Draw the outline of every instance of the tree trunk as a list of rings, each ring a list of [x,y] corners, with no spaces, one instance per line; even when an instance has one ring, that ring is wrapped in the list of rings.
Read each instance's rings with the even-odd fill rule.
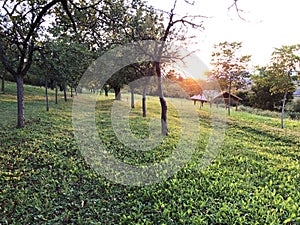
[[[228,100],[228,116],[230,116],[230,112],[231,100],[231,90],[232,82],[230,79],[230,82],[228,90],[228,95],[229,93]]]
[[[25,125],[24,108],[24,91],[23,80],[23,76],[21,75],[16,75],[17,93],[17,102],[18,110],[17,123],[17,127],[20,128],[24,127]]]
[[[121,88],[120,87],[116,87],[115,89],[114,87],[115,96],[115,100],[121,100],[121,91],[120,93]]]
[[[66,85],[64,84],[63,90],[64,94],[64,99],[66,103],[67,100],[67,96],[66,89]]]
[[[285,107],[286,100],[287,98],[288,91],[286,88],[284,95],[282,106],[281,119],[281,128],[284,129],[284,121]]]
[[[161,109],[161,118],[162,134],[164,136],[168,136],[167,119],[167,104],[164,98],[162,97],[158,98],[160,99]]]
[[[55,82],[55,104],[58,104],[58,91],[57,82]]]
[[[164,98],[162,84],[161,70],[160,66],[160,62],[155,62],[155,66],[156,72],[158,79],[158,93],[161,106],[161,129],[163,137],[168,135],[167,118],[167,104],[165,99]]]
[[[49,105],[48,92],[48,80],[46,76],[45,81],[45,92],[46,106],[46,110],[48,113],[49,109]]]
[[[150,63],[148,70],[148,76],[146,77],[146,81],[143,89],[142,104],[143,117],[146,117],[147,115],[146,101],[146,97],[148,84],[150,80],[150,78],[153,74],[153,67]]]
[[[70,91],[71,95],[71,99],[73,96],[73,90],[72,86]]]
[[[1,92],[4,94],[5,94],[5,79],[4,72],[2,78]]]
[[[134,88],[130,88],[131,96],[131,107],[132,109],[135,108],[135,104],[134,95]]]
[[[142,109],[143,117],[146,117],[147,116],[146,109],[146,87],[147,89],[146,84],[143,89],[142,104]]]

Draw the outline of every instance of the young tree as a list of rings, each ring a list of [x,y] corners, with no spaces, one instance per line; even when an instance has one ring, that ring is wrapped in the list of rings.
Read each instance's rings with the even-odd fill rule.
[[[46,110],[48,113],[49,109],[49,100],[48,96],[49,78],[50,80],[49,75],[51,74],[50,69],[51,71],[51,65],[46,58],[46,53],[42,50],[44,49],[40,49],[40,58],[36,58],[35,60],[37,63],[38,68],[39,66],[39,76],[44,77],[45,81],[44,86],[45,84],[45,94]]]
[[[210,75],[217,79],[220,85],[222,90],[227,90],[229,94],[229,98],[227,103],[228,105],[228,114],[230,117],[230,107],[231,101],[230,97],[233,88],[238,89],[242,87],[245,83],[245,75],[247,75],[247,69],[248,63],[252,57],[249,55],[239,55],[238,52],[242,47],[242,42],[229,42],[225,41],[218,44],[214,45],[214,50],[212,54],[211,64],[213,68]]]
[[[272,78],[271,83],[272,81],[270,90],[272,94],[283,94],[281,113],[281,127],[284,128],[284,114],[288,93],[292,93],[295,89],[295,85],[293,83],[293,76],[296,71],[298,65],[300,60],[299,49],[300,51],[300,45],[293,45],[289,46],[283,46],[280,48],[275,48],[275,50],[272,54],[271,62],[271,66],[269,68],[270,74]]]

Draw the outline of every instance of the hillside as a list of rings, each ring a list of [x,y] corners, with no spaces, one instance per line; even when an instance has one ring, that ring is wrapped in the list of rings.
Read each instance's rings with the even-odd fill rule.
[[[300,122],[286,119],[286,130],[280,129],[280,119],[254,115],[244,112],[232,112],[232,116],[226,119],[225,135],[216,157],[210,161],[207,168],[199,168],[213,128],[209,108],[198,109],[201,130],[189,132],[199,133],[196,150],[191,159],[182,169],[167,179],[161,182],[144,186],[125,186],[111,181],[95,171],[91,167],[85,160],[75,140],[72,123],[72,98],[65,103],[61,95],[58,105],[54,105],[54,93],[50,91],[50,112],[45,112],[44,88],[25,86],[25,111],[26,125],[24,129],[16,129],[16,109],[15,84],[6,83],[7,94],[0,94],[0,215],[0,224],[300,224],[300,131]],[[117,141],[111,125],[111,107],[114,103],[112,97],[99,96],[97,103],[96,122],[99,134],[110,153],[119,159],[134,164],[140,164],[158,162],[165,159],[176,147],[180,138],[178,126],[180,119],[174,107],[169,107],[169,121],[170,135],[157,147],[149,151],[141,152],[132,150]],[[136,137],[145,139],[149,134],[149,119],[141,117],[141,102],[137,101],[136,107],[130,114],[130,125]],[[159,105],[156,98],[148,98],[148,117],[158,117]]]

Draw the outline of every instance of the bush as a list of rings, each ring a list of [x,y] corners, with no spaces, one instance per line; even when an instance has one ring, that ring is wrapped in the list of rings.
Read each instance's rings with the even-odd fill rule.
[[[252,106],[250,100],[251,95],[249,91],[247,90],[241,90],[235,93],[238,97],[242,98],[242,101],[243,105],[248,106]]]
[[[290,118],[296,120],[300,120],[300,112],[290,112],[289,114]]]
[[[296,112],[300,112],[300,99],[296,99],[298,100],[294,100],[293,103],[293,111]]]
[[[280,117],[281,114],[278,112],[268,110],[264,110],[257,108],[248,107],[248,106],[241,105],[239,108],[240,111],[242,111],[257,115],[269,117],[276,118]]]

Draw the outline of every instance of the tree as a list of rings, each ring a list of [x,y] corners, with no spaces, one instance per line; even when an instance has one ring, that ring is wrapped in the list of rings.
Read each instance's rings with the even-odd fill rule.
[[[49,78],[49,74],[51,74],[50,70],[52,69],[51,65],[46,58],[46,53],[42,50],[44,49],[40,49],[40,56],[42,56],[38,59],[35,59],[35,61],[39,62],[37,63],[39,68],[39,72],[42,72],[44,76],[45,80],[45,93],[46,109],[47,113],[49,110],[49,101],[48,94]],[[41,76],[42,76],[42,74],[38,74]]]
[[[150,80],[151,76],[153,76],[153,67],[151,62],[142,62],[140,63],[136,63],[132,65],[131,66],[132,70],[133,68],[135,72],[132,74],[134,75],[127,79],[129,79],[129,80],[132,84],[130,88],[131,90],[131,98],[132,100],[131,107],[134,108],[134,104],[133,89],[139,88],[138,85],[142,84],[142,113],[143,117],[146,117],[147,113],[146,104],[146,100],[147,90]],[[134,81],[137,79],[141,79],[140,82],[139,81],[137,85]]]
[[[124,18],[112,21],[113,25],[113,30],[118,32],[112,32],[118,34],[116,40],[122,41],[121,44],[127,43],[131,41],[148,40],[154,40],[157,44],[151,53],[152,60],[149,64],[150,66],[149,73],[143,73],[146,74],[155,74],[157,77],[157,81],[158,93],[161,106],[161,117],[162,133],[164,136],[168,135],[167,122],[167,104],[163,95],[162,78],[162,69],[163,65],[162,62],[165,58],[170,60],[170,56],[174,57],[177,53],[169,53],[165,42],[186,40],[186,34],[188,27],[198,28],[202,29],[202,21],[198,24],[192,21],[200,16],[177,16],[175,9],[177,4],[177,0],[175,0],[170,12],[163,12],[167,17],[166,25],[163,24],[162,17],[154,9],[145,7],[141,1],[132,1],[132,6],[131,13],[125,14]],[[143,109],[145,109],[146,99],[144,95],[143,100]],[[120,18],[120,14],[123,14],[124,9],[121,9],[118,18]],[[122,78],[120,78],[119,84],[122,83]],[[121,29],[122,33],[118,33]],[[144,117],[147,114],[145,114],[143,110]],[[143,94],[147,93],[144,90]],[[116,35],[112,35],[114,38]]]
[[[257,108],[261,108],[260,109],[273,111],[274,110],[280,110],[282,106],[283,93],[274,93],[271,91],[274,84],[274,80],[272,75],[270,71],[265,67],[259,67],[261,68],[257,68],[256,73],[251,75],[251,79],[252,83],[251,87],[251,91],[249,92],[249,96],[250,106]],[[287,102],[291,100],[293,96],[291,92],[289,92],[286,97]]]
[[[202,90],[201,88],[200,81],[195,80],[191,78],[182,78],[182,80],[179,79],[179,83],[183,88],[188,95],[191,96],[195,95],[202,94]]]
[[[121,92],[120,94],[121,89],[125,83],[126,81],[125,77],[126,69],[124,68],[119,71],[111,76],[107,82],[107,84],[109,87],[109,88],[114,90],[115,96],[115,100],[121,100]]]
[[[137,1],[133,3],[133,8],[136,8],[136,13],[135,13],[129,17],[127,16],[125,20],[129,22],[124,26],[122,28],[127,40],[131,40],[136,42],[140,40],[152,40],[159,39],[160,36],[162,36],[164,30],[163,26],[162,21],[163,20],[162,15],[158,15],[154,9],[143,4],[142,2]],[[145,77],[143,84],[142,111],[143,117],[146,117],[146,96],[148,84],[150,81],[150,77],[154,75],[154,69],[153,62],[143,62],[138,65],[134,65],[135,70],[139,73],[139,75],[135,74],[131,80],[138,78]]]
[[[274,52],[272,53],[271,64],[269,68],[270,74],[272,78],[270,92],[273,94],[283,94],[281,113],[281,127],[284,128],[284,114],[288,93],[291,93],[295,91],[295,86],[292,81],[293,81],[293,74],[295,73],[300,60],[299,52],[300,48],[300,45],[295,45],[287,46],[285,45],[280,48],[275,48]]]
[[[246,81],[244,78],[248,75],[247,70],[248,63],[252,57],[249,55],[238,55],[238,51],[242,48],[242,42],[233,42],[231,43],[226,41],[218,44],[214,45],[214,49],[212,55],[211,64],[213,68],[210,75],[217,79],[219,83],[222,90],[228,90],[229,96],[228,103],[227,101],[228,107],[228,114],[230,117],[230,107],[231,101],[230,96],[233,88],[236,89],[242,88]]]
[[[81,12],[76,11],[76,17],[81,17],[87,22],[79,24],[77,31],[81,34],[77,37],[82,42],[87,43],[92,51],[96,51],[99,57],[100,56],[117,45],[124,45],[134,41],[151,39],[149,38],[149,34],[154,35],[152,34],[158,31],[154,31],[158,25],[157,14],[142,1],[141,0],[123,1],[114,0],[112,1],[107,1],[105,3],[98,4],[91,8],[84,14]],[[116,73],[104,84],[100,84],[107,95],[109,89],[114,89],[116,100],[120,97],[119,93],[123,85],[136,78],[136,73],[129,73],[125,70],[121,70]],[[99,82],[95,76],[95,81],[89,80],[88,84],[92,87],[99,86]],[[54,33],[60,33],[65,34],[66,30],[60,30],[54,27]],[[109,65],[114,62],[105,62]],[[129,78],[130,74],[133,78]]]
[[[164,97],[163,91],[162,80],[162,61],[170,60],[168,61],[175,60],[176,56],[176,52],[168,52],[168,47],[166,44],[167,40],[170,44],[172,40],[173,41],[183,41],[181,40],[187,41],[186,34],[189,27],[197,29],[203,29],[202,25],[202,21],[198,23],[194,22],[196,18],[202,16],[180,16],[178,19],[175,11],[177,4],[177,0],[174,0],[173,6],[169,12],[165,12],[168,18],[164,31],[152,37],[153,40],[159,41],[155,47],[153,62],[153,67],[156,74],[157,78],[158,93],[161,107],[161,118],[162,136],[168,136],[167,115],[167,103]],[[189,4],[194,4],[187,1],[184,1]],[[182,25],[179,27],[176,25]],[[183,60],[182,58],[179,60]]]
[[[153,76],[154,74],[153,65],[150,61],[149,64],[149,65],[147,70],[145,74],[146,74],[145,84],[144,84],[142,96],[142,109],[143,117],[146,117],[147,116],[146,99],[147,90],[149,81],[152,75]]]
[[[144,63],[134,63],[136,64],[129,65],[127,68],[127,74],[129,75],[127,78],[127,84],[128,84],[130,88],[131,98],[131,108],[135,108],[135,102],[134,97],[135,89],[138,88],[139,83],[133,82],[136,80],[145,77],[145,70]],[[145,108],[143,104],[142,106],[143,112],[143,117],[147,116],[146,115]],[[142,99],[142,105],[143,103],[144,102]],[[143,97],[144,99],[144,96]]]
[[[6,72],[2,64],[0,64],[0,67],[1,81],[2,79],[1,84],[1,91],[3,95],[5,92],[5,74]]]
[[[35,43],[43,35],[42,33],[45,28],[43,25],[44,19],[46,15],[50,15],[53,9],[56,5],[61,4],[72,22],[74,21],[68,8],[68,1],[64,0],[40,1],[23,1],[14,0],[10,1],[5,1],[1,3],[1,21],[0,28],[1,32],[0,47],[0,58],[6,70],[14,76],[17,86],[17,96],[18,108],[17,127],[21,128],[25,126],[24,109],[24,87],[23,89],[24,78],[31,66],[33,59],[33,54],[36,49]],[[15,49],[12,55],[7,51],[6,46],[11,46]]]

